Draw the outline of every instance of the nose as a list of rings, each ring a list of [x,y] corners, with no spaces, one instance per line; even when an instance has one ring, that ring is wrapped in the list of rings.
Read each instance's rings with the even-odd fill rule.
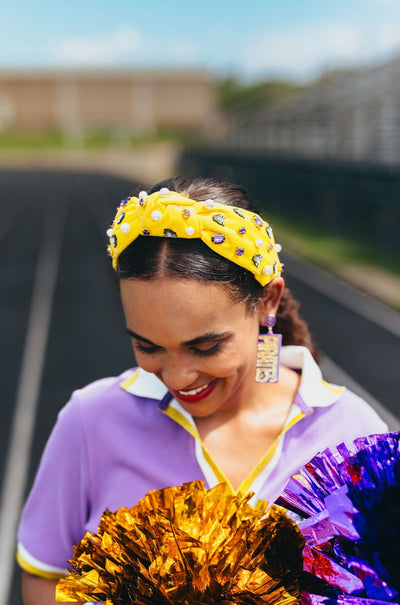
[[[168,356],[164,361],[160,370],[161,378],[168,388],[172,390],[177,390],[186,389],[194,384],[198,376],[198,373],[189,361],[179,356]]]

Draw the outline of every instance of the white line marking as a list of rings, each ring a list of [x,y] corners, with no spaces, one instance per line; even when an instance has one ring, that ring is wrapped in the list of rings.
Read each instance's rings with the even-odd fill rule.
[[[0,503],[0,604],[6,604],[9,595],[14,563],[17,527],[24,496],[25,487],[29,464],[32,439],[42,376],[51,317],[52,305],[56,283],[66,209],[66,205],[59,204],[55,213],[44,211],[41,239],[25,343],[19,379],[13,422]]]
[[[336,277],[316,266],[290,253],[286,253],[281,256],[287,257],[288,265],[288,274],[317,291],[327,296],[338,303],[386,330],[396,336],[400,337],[400,313],[363,293]]]
[[[371,406],[388,426],[390,431],[396,431],[400,430],[400,420],[396,417],[380,403],[366,390],[331,359],[324,354],[323,358],[320,365],[324,377],[329,381],[340,385],[344,385],[369,403]]]

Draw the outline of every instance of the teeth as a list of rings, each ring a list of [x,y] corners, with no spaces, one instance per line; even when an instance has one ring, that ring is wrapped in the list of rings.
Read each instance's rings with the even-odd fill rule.
[[[195,395],[201,392],[207,388],[211,383],[208,383],[208,384],[193,390],[185,391],[182,390],[178,391],[180,393],[186,396],[190,396]]]

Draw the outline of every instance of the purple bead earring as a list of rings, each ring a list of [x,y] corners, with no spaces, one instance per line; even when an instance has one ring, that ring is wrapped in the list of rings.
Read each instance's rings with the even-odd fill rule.
[[[279,380],[280,354],[282,335],[280,334],[274,334],[272,329],[275,325],[276,319],[274,315],[269,315],[265,320],[265,324],[268,329],[268,333],[259,335],[257,348],[256,371],[255,381],[259,383],[277,383]]]

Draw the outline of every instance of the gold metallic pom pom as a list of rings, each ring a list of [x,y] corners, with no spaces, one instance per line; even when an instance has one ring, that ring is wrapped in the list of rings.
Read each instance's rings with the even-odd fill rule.
[[[183,485],[150,492],[133,509],[122,508],[113,513],[107,510],[102,516],[97,535],[87,534],[74,549],[74,559],[70,561],[73,569],[67,577],[60,580],[57,586],[57,601],[102,601],[109,605],[160,605],[228,604],[254,605],[259,602],[274,605],[290,605],[300,601],[299,581],[302,569],[302,551],[304,540],[296,525],[277,507],[272,507],[266,512],[254,509],[247,503],[252,494],[232,496],[222,483],[207,491],[200,480]]]

